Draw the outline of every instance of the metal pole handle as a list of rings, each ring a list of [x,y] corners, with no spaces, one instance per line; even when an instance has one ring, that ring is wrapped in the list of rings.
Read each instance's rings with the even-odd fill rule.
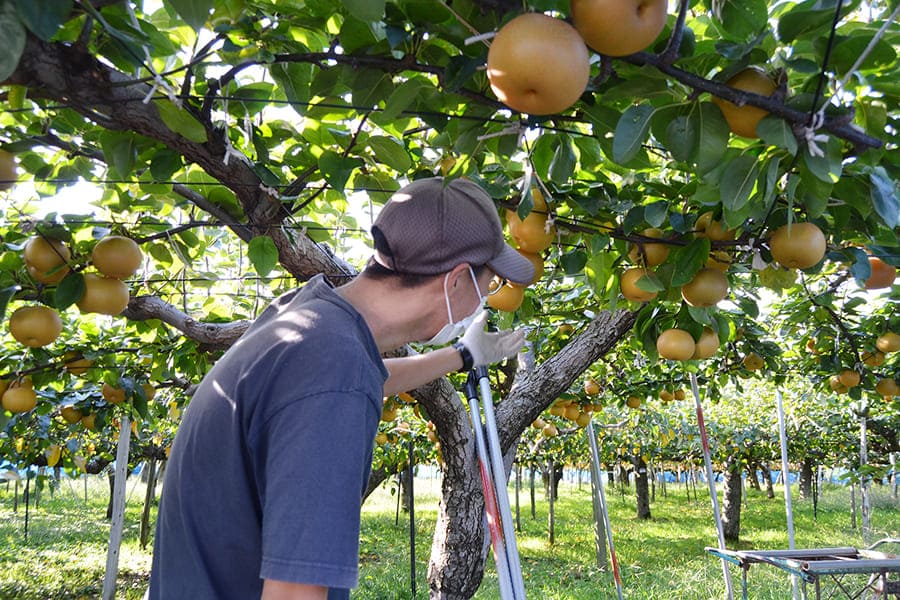
[[[496,496],[492,480],[491,467],[486,446],[481,414],[476,387],[474,372],[470,372],[465,387],[469,403],[480,473],[483,486],[486,517],[498,578],[501,600],[516,600],[514,594],[499,511],[496,502]]]
[[[481,395],[481,407],[484,414],[484,425],[490,458],[491,468],[505,545],[511,580],[515,598],[525,600],[525,593],[521,566],[517,548],[515,532],[509,500],[505,466],[499,440],[493,406],[493,400],[487,368],[482,366],[475,369]]]

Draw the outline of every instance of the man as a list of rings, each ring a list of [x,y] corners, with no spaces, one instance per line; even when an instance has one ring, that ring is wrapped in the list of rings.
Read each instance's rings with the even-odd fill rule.
[[[384,396],[412,389],[453,371],[496,362],[516,353],[525,340],[521,331],[485,332],[483,314],[476,319],[493,276],[527,285],[533,274],[533,265],[505,243],[496,208],[485,192],[470,180],[431,178],[414,181],[394,195],[381,211],[372,228],[375,254],[363,272],[348,284],[333,290],[321,276],[273,301],[240,340],[215,365],[195,392],[172,448],[158,518],[149,595],[150,599],[344,599],[357,584],[361,493],[366,485]],[[440,346],[463,334],[462,342],[413,357],[383,360],[380,355],[414,340]]]

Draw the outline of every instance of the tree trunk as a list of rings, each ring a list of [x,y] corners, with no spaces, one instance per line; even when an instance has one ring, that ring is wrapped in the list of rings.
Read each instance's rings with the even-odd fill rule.
[[[150,527],[149,525],[151,508],[155,497],[156,469],[157,461],[156,457],[151,457],[146,466],[142,471],[142,477],[146,482],[146,491],[143,510],[140,523],[139,542],[142,549],[146,548],[149,538]]]
[[[530,500],[531,518],[534,519],[536,518],[535,485],[535,469],[533,465],[529,468],[530,472]]]
[[[630,487],[629,473],[628,468],[624,462],[620,462],[617,466],[617,472],[618,482],[621,487]]]
[[[802,499],[807,499],[812,498],[812,485],[814,473],[815,470],[812,458],[807,457],[802,460],[799,481],[799,497]]]
[[[637,518],[642,519],[651,519],[648,476],[647,473],[647,466],[643,459],[640,455],[634,455],[632,459],[635,475],[635,488],[637,503]]]
[[[431,600],[451,600],[471,598],[480,587],[488,546],[483,525],[484,501],[470,421],[459,395],[445,378],[418,388],[413,394],[423,405],[435,424],[445,463],[442,491],[428,571]],[[498,434],[508,473],[521,434],[549,405],[593,364],[631,331],[637,313],[619,311],[615,313],[602,312],[565,346],[560,352],[532,370],[518,372],[511,391],[495,408]]]
[[[401,465],[403,467],[400,473],[400,490],[399,490],[401,502],[401,508],[404,513],[408,513],[410,509],[411,501],[412,500],[410,491],[412,487],[410,484],[410,477],[408,467]]]
[[[558,489],[559,483],[563,476],[563,465],[555,464],[552,461],[548,464],[551,465],[553,470],[552,485],[551,484],[550,467],[546,467],[542,469],[542,480],[544,485],[545,497],[548,501],[551,497],[551,492],[553,500],[558,498]]]
[[[761,463],[760,466],[764,479],[766,490],[766,496],[770,499],[774,499],[775,495],[771,475],[771,471],[767,463]]]
[[[753,463],[748,466],[748,480],[751,488],[757,491],[761,491],[758,475],[760,468],[757,463]]]
[[[554,477],[545,477],[545,482],[548,482],[547,488],[548,492],[549,507],[548,514],[548,528],[549,544],[552,545],[555,543],[555,511],[554,509],[558,491],[558,480]],[[545,473],[555,475],[557,468],[552,459],[549,462],[549,466]]]
[[[724,536],[727,541],[737,542],[739,538],[742,491],[742,472],[739,465],[739,460],[735,457],[730,457],[726,463],[724,478],[724,485],[722,515],[722,524]]]

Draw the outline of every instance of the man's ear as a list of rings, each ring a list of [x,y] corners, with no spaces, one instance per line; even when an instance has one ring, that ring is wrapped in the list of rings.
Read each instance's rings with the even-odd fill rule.
[[[468,275],[469,265],[468,263],[461,263],[455,267],[450,271],[450,275],[448,279],[448,288],[453,288],[458,285],[461,276]]]

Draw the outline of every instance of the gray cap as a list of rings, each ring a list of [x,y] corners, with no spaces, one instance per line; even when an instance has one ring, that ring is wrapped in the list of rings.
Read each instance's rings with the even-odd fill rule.
[[[504,241],[502,226],[494,202],[480,186],[467,179],[444,180],[441,176],[415,180],[394,194],[381,210],[372,227],[377,262],[394,271],[417,275],[435,275],[447,272],[463,262],[475,266],[486,265],[499,276],[517,284],[528,285],[532,280],[535,271],[532,263]]]

